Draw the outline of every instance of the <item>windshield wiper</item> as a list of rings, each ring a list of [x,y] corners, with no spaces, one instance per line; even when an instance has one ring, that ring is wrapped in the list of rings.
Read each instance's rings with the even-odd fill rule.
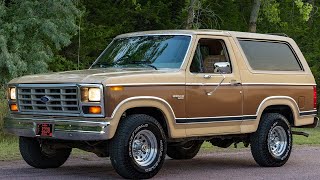
[[[150,61],[132,61],[134,62],[130,62],[130,64],[136,64],[141,65],[148,66],[156,70],[158,70],[158,68],[150,63]]]
[[[159,69],[155,66],[151,64],[142,64],[153,68],[156,70],[157,70]]]

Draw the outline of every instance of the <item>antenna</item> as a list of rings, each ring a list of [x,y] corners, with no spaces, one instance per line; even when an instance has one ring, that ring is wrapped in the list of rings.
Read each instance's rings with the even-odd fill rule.
[[[77,70],[79,70],[80,66],[80,57],[81,41],[81,12],[80,10],[79,17],[78,32],[78,45],[77,60]],[[77,5],[79,8],[79,0],[77,1]]]

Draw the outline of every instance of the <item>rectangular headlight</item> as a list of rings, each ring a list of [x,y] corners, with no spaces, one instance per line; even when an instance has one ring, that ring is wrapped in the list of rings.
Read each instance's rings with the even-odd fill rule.
[[[16,100],[16,88],[15,87],[11,87],[9,90],[9,96],[11,100]]]
[[[81,90],[81,98],[82,102],[97,102],[101,101],[101,90],[100,88],[92,87],[82,87]]]
[[[88,95],[88,97],[89,101],[93,101],[96,102],[101,100],[101,93],[100,88],[89,88]]]

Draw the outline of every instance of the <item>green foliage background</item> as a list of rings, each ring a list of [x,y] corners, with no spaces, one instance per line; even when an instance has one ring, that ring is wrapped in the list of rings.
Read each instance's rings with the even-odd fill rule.
[[[39,1],[31,0],[14,0],[10,1],[0,1],[0,64],[1,76],[0,83],[6,83],[12,78],[27,74],[40,73],[48,71],[48,63],[53,60],[56,54],[58,54],[61,49],[71,43],[71,39],[76,33],[77,28],[75,19],[79,11],[72,0]]]
[[[191,0],[59,0],[0,0],[0,85],[7,83],[10,79],[28,74],[42,73],[48,71],[62,71],[88,68],[90,65],[116,35],[123,33],[136,31],[170,29],[185,29]],[[310,0],[261,0],[261,7],[257,24],[257,33],[285,33],[294,39],[298,44],[306,58],[315,76],[317,83],[320,84],[320,14],[319,10],[320,1]],[[250,15],[254,0],[195,0],[195,21],[193,27],[197,28],[220,29],[238,31],[248,31]],[[81,27],[80,34],[81,39],[80,58],[80,63],[78,68],[78,53],[79,45],[78,41],[79,23]]]

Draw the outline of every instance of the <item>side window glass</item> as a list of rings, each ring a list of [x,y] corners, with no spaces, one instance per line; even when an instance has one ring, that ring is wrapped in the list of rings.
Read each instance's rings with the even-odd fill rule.
[[[250,65],[253,70],[274,71],[303,71],[301,64],[298,59],[293,52],[288,44],[284,42],[269,42],[265,41],[243,40],[239,40],[241,46],[245,54]]]
[[[203,73],[218,74],[222,73],[224,74],[228,74],[232,72],[231,64],[229,58],[224,41],[223,40],[215,39],[200,39],[198,43],[197,48],[192,61],[190,68],[190,72],[195,73]]]

